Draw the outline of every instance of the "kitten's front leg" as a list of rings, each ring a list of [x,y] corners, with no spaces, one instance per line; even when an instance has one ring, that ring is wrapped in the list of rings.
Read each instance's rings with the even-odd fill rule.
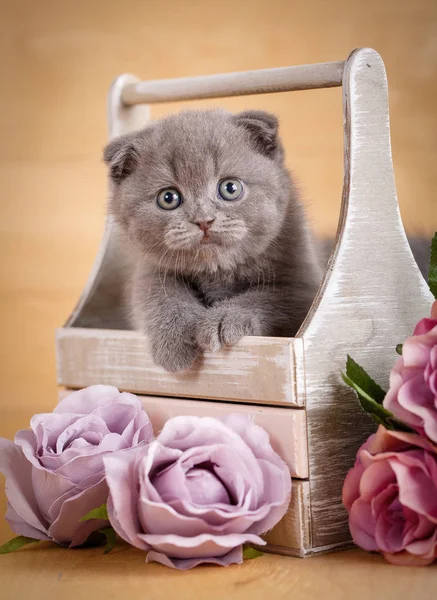
[[[255,290],[251,290],[230,299],[222,301],[206,311],[198,325],[196,338],[199,345],[202,349],[217,352],[224,346],[231,346],[235,344],[244,336],[263,336],[274,335],[280,316],[272,305],[272,294]]]
[[[143,276],[134,283],[133,296],[133,314],[136,328],[148,335],[152,356],[155,363],[170,372],[178,372],[188,370],[201,355],[201,350],[197,342],[195,333],[198,322],[203,318],[206,310],[190,291],[180,281],[168,275],[165,282],[157,276]]]

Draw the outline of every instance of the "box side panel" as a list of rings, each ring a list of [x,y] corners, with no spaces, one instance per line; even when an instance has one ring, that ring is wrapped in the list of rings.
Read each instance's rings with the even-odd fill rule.
[[[73,388],[79,388],[98,383],[114,385],[122,389],[143,394],[198,398],[289,406],[299,406],[300,400],[297,395],[292,362],[293,354],[290,348],[292,344],[301,344],[301,339],[248,337],[235,346],[217,353],[206,353],[202,360],[194,369],[182,374],[171,374],[154,364],[148,344],[147,338],[135,332],[125,331],[72,328],[64,328],[57,331],[58,384]]]

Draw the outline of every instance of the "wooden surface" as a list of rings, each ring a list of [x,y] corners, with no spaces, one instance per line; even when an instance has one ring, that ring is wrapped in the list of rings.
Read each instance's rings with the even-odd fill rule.
[[[145,394],[238,401],[294,406],[301,404],[304,399],[296,394],[295,369],[294,356],[301,356],[301,340],[289,338],[270,338],[256,337],[246,338],[235,346],[217,353],[206,353],[197,368],[181,374],[171,374],[154,364],[146,337],[135,332],[74,328],[59,328],[57,335],[58,381],[60,385],[77,388],[99,383],[114,385],[122,389]]]
[[[245,563],[225,568],[204,566],[188,572],[176,572],[157,564],[145,564],[143,552],[119,545],[112,554],[104,556],[101,549],[77,550],[65,550],[44,544],[40,548],[25,549],[15,555],[1,556],[0,582],[3,600],[60,598],[67,600],[125,599],[130,600],[166,600],[173,598],[180,600],[264,600],[268,599],[301,600],[434,600],[437,581],[437,571],[434,567],[422,568],[398,567],[385,564],[381,557],[353,550],[307,559],[267,555]]]
[[[303,338],[305,369],[312,540],[313,547],[324,546],[350,538],[346,512],[341,503],[341,490],[346,473],[353,465],[357,450],[375,429],[374,423],[363,412],[354,392],[344,385],[341,376],[348,353],[360,364],[385,388],[395,359],[395,345],[410,335],[419,318],[430,313],[433,297],[414,260],[400,219],[392,164],[386,75],[382,59],[373,49],[364,49],[355,51],[346,63],[343,84],[345,115],[345,179],[337,242],[321,288],[302,328],[297,334]]]

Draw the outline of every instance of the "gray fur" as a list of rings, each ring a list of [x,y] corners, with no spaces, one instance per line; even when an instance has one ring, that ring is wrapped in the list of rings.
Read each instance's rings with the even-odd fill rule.
[[[148,334],[155,362],[171,372],[189,369],[205,350],[218,351],[222,346],[233,345],[246,335],[293,336],[303,321],[314,298],[322,275],[313,240],[307,227],[304,212],[289,174],[284,164],[276,117],[260,111],[249,111],[235,115],[221,110],[184,112],[153,123],[141,131],[114,140],[105,148],[104,157],[109,167],[112,184],[110,210],[126,237],[131,250],[137,257],[131,292],[131,309],[134,328]],[[223,201],[216,192],[219,181],[230,176],[243,182],[245,192],[239,200]],[[176,188],[182,193],[183,202],[176,210],[166,211],[157,206],[157,195],[163,188]],[[213,221],[208,240],[195,221]]]

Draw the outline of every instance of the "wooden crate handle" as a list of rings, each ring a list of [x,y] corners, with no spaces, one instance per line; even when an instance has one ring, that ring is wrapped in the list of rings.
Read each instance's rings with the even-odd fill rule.
[[[341,86],[344,66],[344,61],[340,61],[260,70],[184,78],[127,83],[121,94],[121,99],[125,106],[129,106],[144,103],[149,104],[199,99],[216,98],[311,89],[335,87]]]

